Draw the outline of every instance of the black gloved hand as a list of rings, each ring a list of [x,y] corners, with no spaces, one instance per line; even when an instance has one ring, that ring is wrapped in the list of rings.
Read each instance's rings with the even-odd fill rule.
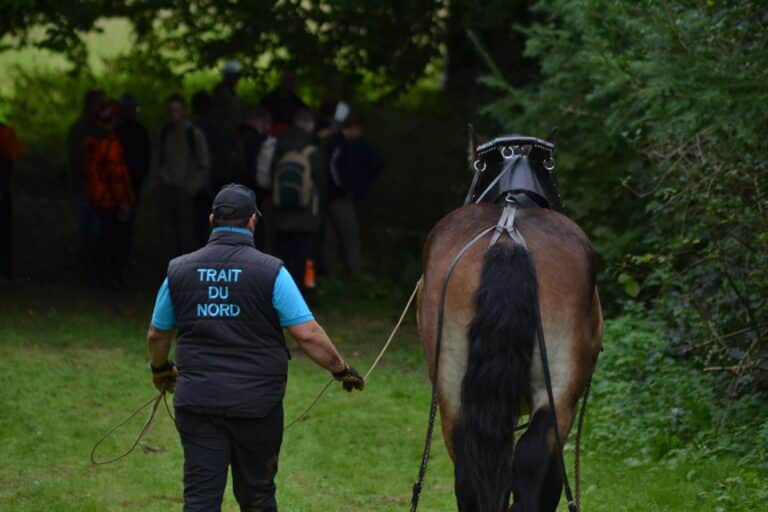
[[[343,370],[332,374],[335,380],[342,382],[343,389],[350,392],[354,389],[363,390],[365,382],[362,376],[353,368],[348,367]]]
[[[156,368],[150,365],[152,372],[153,383],[158,390],[159,391],[166,391],[170,393],[174,393],[178,374],[178,370],[172,361],[168,361],[165,366],[161,366],[160,368]]]

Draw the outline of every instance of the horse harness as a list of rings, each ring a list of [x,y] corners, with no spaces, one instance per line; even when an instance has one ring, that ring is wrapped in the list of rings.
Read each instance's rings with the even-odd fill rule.
[[[479,159],[473,163],[474,175],[464,203],[490,202],[485,198],[492,197],[491,201],[503,204],[502,213],[497,223],[482,230],[466,243],[451,261],[442,283],[438,311],[432,388],[428,423],[418,480],[413,487],[410,511],[416,512],[429,460],[437,408],[437,391],[446,295],[450,278],[458,263],[469,249],[488,234],[493,232],[489,247],[493,246],[505,235],[528,251],[524,237],[514,225],[518,208],[541,207],[563,210],[552,172],[554,168],[554,144],[533,137],[507,136],[497,138],[477,148]],[[555,439],[560,457],[561,469],[569,512],[578,512],[578,506],[573,497],[564,460],[562,439],[559,432],[540,309],[536,307],[537,324],[536,331],[548,400],[553,418]],[[489,163],[502,163],[501,171],[485,188],[481,194],[476,195],[476,189]],[[515,432],[527,428],[525,424],[515,428]]]

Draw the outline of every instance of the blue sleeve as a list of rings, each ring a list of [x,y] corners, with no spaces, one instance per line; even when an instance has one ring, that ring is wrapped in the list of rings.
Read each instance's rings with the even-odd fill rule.
[[[278,314],[281,327],[287,327],[314,320],[314,316],[309,309],[302,295],[293,279],[285,267],[281,267],[274,284],[272,304]]]
[[[153,313],[151,322],[154,327],[161,330],[170,330],[175,329],[176,325],[174,308],[171,300],[167,277],[162,284],[158,292]]]

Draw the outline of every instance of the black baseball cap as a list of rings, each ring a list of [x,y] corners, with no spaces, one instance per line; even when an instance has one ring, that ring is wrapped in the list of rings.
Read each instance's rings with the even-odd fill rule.
[[[257,208],[255,193],[249,188],[243,185],[237,184],[231,184],[223,186],[215,197],[212,206],[212,213],[215,219],[224,220],[233,220],[249,218],[253,213],[261,216],[261,212]]]

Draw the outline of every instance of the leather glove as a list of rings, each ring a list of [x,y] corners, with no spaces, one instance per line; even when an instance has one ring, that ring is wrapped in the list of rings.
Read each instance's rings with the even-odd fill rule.
[[[177,378],[179,374],[178,370],[172,361],[168,361],[165,365],[159,368],[155,368],[150,364],[154,386],[160,391],[166,391],[174,394]]]
[[[343,389],[350,392],[354,389],[363,390],[364,386],[364,379],[354,368],[348,367],[343,370],[332,374],[335,380],[342,382]]]

